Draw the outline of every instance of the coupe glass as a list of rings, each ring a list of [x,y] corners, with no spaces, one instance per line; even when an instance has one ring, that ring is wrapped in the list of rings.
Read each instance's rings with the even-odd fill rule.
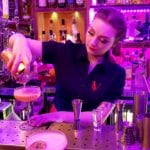
[[[32,129],[32,126],[30,126],[30,120],[31,106],[31,102],[35,101],[36,100],[40,97],[41,93],[41,90],[39,86],[20,86],[22,87],[18,87],[14,89],[14,95],[15,99],[22,102],[26,102],[27,104],[27,121],[21,124],[20,127],[23,130],[28,130]]]

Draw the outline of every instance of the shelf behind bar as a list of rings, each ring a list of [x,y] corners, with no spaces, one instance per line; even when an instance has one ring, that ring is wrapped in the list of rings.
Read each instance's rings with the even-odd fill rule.
[[[121,9],[150,9],[150,4],[98,4],[96,5],[91,5],[90,8],[94,8],[109,7],[113,7]]]
[[[78,7],[66,8],[68,7],[64,8],[37,8],[39,7],[35,8],[35,11],[38,12],[46,12],[50,13],[51,12],[56,12],[54,11],[59,12],[63,12],[61,11],[65,12],[64,11],[70,12],[68,11],[85,11],[86,8],[84,7]]]
[[[121,47],[126,48],[141,48],[145,47],[150,48],[150,40],[144,40],[142,41],[125,41],[121,43]]]

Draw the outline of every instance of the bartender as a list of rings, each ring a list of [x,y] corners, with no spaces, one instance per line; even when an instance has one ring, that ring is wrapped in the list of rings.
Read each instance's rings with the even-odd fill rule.
[[[124,39],[126,34],[126,24],[123,16],[118,10],[111,8],[101,8],[95,15],[93,20],[89,26],[86,33],[85,44],[75,44],[68,40],[66,43],[61,43],[54,41],[50,41],[44,42],[37,40],[27,38],[23,35],[18,33],[11,36],[9,40],[9,47],[12,52],[12,56],[7,65],[8,68],[13,76],[16,76],[17,69],[21,61],[25,66],[25,73],[29,73],[30,67],[31,62],[37,58],[41,57],[43,63],[49,63],[54,65],[56,76],[56,95],[54,101],[55,106],[58,111],[72,111],[72,107],[71,103],[73,99],[78,98],[83,99],[83,104],[82,111],[90,111],[95,108],[103,101],[107,101],[112,102],[120,97],[122,93],[125,82],[125,71],[122,67],[115,63],[111,56],[112,52],[120,41]]]

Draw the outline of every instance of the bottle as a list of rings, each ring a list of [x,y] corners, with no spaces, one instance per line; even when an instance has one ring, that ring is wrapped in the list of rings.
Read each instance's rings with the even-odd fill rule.
[[[61,30],[59,31],[60,33],[60,41],[64,43],[65,43],[65,42],[67,38],[67,31],[65,25],[65,20],[63,18],[61,21]]]
[[[125,60],[123,65],[124,65],[126,73],[126,80],[131,80],[132,78],[132,64],[130,60],[130,56],[128,51],[126,51],[125,56]]]
[[[30,38],[33,39],[34,39],[34,26],[33,19],[31,19],[30,26],[29,25],[30,34]]]
[[[150,30],[150,26],[149,15],[147,12],[145,15],[145,21],[142,26],[142,34],[144,39],[146,40],[150,38],[150,32],[149,34]]]
[[[130,60],[130,56],[128,51],[126,51],[125,55],[125,59],[123,63],[123,68],[124,66],[126,74],[125,87],[127,89],[131,89],[132,85],[132,62]]]
[[[53,30],[49,30],[49,40],[52,41],[50,40],[55,40],[55,36],[53,32]]]
[[[47,7],[47,0],[37,0],[37,6],[43,8]]]
[[[52,8],[56,8],[57,6],[57,0],[48,0],[48,7]]]
[[[82,43],[82,41],[80,37],[80,33],[77,33],[77,38],[75,42],[76,43]]]
[[[78,30],[75,18],[73,18],[72,23],[72,27],[71,25],[72,31],[72,41],[75,43],[77,39]]]
[[[106,2],[106,0],[97,0],[97,4],[102,4]]]
[[[139,65],[139,59],[138,50],[135,50],[133,55],[132,66],[132,77],[134,81],[135,75],[137,71],[136,71]]]
[[[53,28],[53,21],[54,20],[50,19],[50,23],[49,32],[49,40],[55,40],[56,39],[56,35],[53,30],[54,26]]]
[[[28,9],[29,9],[28,6],[29,5],[26,0],[25,2],[24,0],[22,8],[23,7],[22,9],[23,11],[23,18],[22,16],[23,20],[28,21],[30,18],[30,14],[29,16]]]
[[[76,6],[79,7],[84,7],[84,0],[76,0]]]
[[[71,8],[75,6],[75,0],[67,0],[67,7],[70,7]]]
[[[9,7],[10,7],[9,5],[9,1],[7,0],[4,1],[4,0],[1,1],[2,5],[2,11],[3,17],[4,19],[8,19],[10,15],[9,12]]]
[[[45,30],[42,30],[42,35],[41,39],[42,41],[46,41],[46,34]]]
[[[66,0],[58,0],[58,2],[57,3],[59,8],[65,8],[66,6]]]

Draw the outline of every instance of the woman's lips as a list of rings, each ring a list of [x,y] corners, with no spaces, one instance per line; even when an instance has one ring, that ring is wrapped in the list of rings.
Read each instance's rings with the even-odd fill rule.
[[[88,48],[92,51],[96,51],[96,48],[90,47]]]

